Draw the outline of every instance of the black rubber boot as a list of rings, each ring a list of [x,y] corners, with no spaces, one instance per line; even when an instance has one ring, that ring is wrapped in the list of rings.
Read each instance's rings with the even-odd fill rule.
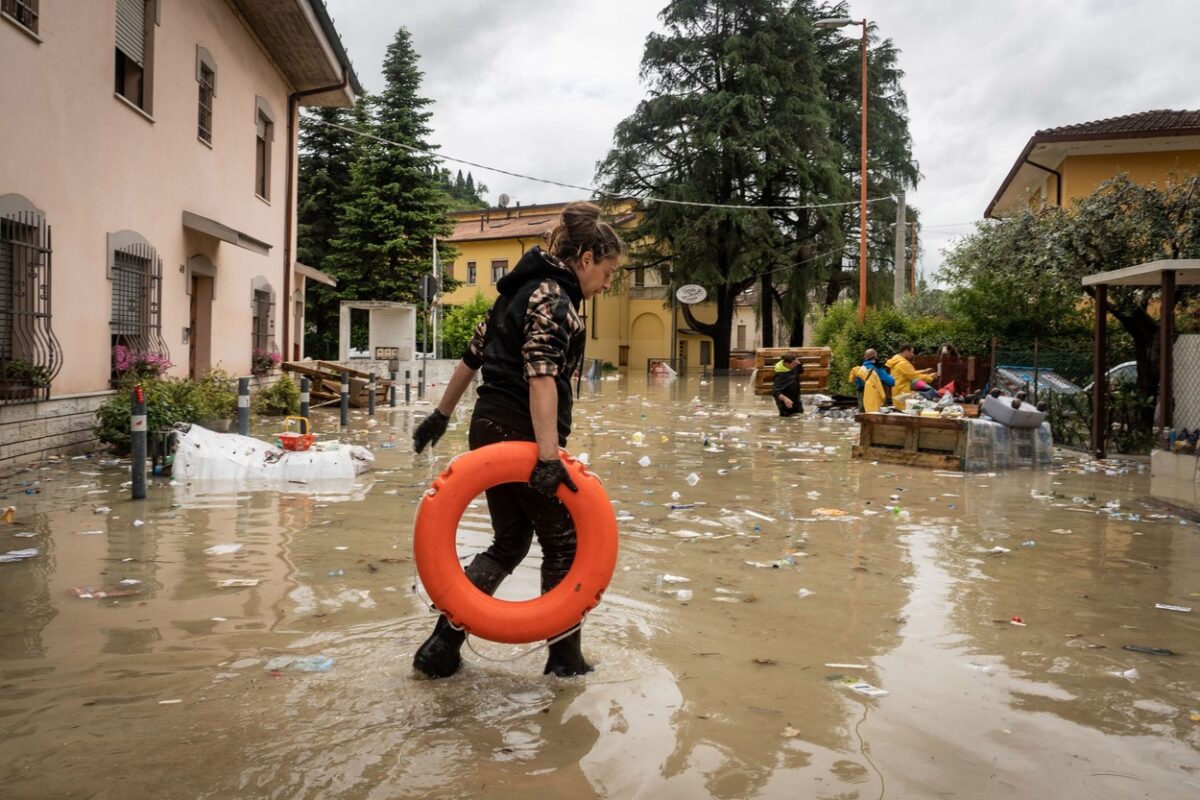
[[[587,674],[594,670],[584,658],[581,649],[581,630],[575,630],[573,633],[549,645],[547,662],[543,674],[553,674],[559,677],[569,677]],[[565,577],[566,571],[542,569],[542,594],[547,593]]]
[[[461,665],[460,650],[466,638],[466,633],[453,627],[443,614],[439,618],[432,634],[420,647],[414,655],[413,667],[427,677],[436,679],[450,676],[457,672]],[[477,588],[489,595],[493,594],[504,579],[509,573],[487,555],[481,554],[475,557],[465,571],[468,578]]]
[[[593,667],[588,664],[581,651],[581,630],[577,630],[566,637],[549,645],[549,653],[546,665],[544,669],[544,674],[553,674],[559,677],[569,677],[583,675],[593,671]]]

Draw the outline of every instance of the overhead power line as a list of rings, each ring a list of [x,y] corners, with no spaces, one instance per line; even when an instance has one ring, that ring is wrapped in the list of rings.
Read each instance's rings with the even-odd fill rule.
[[[443,153],[398,142],[346,126],[313,117],[306,117],[304,121],[339,129],[352,134],[415,153],[500,174],[519,179],[581,191],[590,194],[620,197],[616,194],[592,187],[578,185],[519,173],[448,155]],[[662,198],[650,195],[638,198],[642,202],[682,206],[739,210],[801,210],[851,206],[859,204],[860,200],[798,205],[763,205],[710,203]],[[869,204],[895,199],[891,195],[868,199]]]

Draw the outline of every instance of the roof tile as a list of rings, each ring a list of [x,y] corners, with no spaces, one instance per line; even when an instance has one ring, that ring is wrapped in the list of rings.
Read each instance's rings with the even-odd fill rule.
[[[1154,110],[1040,130],[1035,133],[1035,138],[1046,136],[1101,136],[1109,134],[1127,134],[1145,132],[1200,130],[1200,110],[1165,110]]]

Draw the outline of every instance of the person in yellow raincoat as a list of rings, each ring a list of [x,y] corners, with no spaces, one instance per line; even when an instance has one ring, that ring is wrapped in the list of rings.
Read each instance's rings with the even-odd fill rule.
[[[916,370],[911,360],[914,356],[914,348],[912,344],[905,343],[900,345],[897,354],[893,356],[886,362],[886,366],[895,382],[896,390],[893,395],[911,392],[922,394],[928,398],[927,391],[932,395],[932,399],[937,400],[936,392],[932,392],[928,387],[919,387],[914,383],[918,381],[924,382],[933,380],[933,374],[931,370],[920,371]],[[894,404],[899,408],[903,407],[902,401]]]
[[[858,391],[861,409],[868,413],[877,412],[886,402],[886,388],[895,385],[895,379],[883,368],[878,363],[878,356],[875,349],[867,349],[864,353],[864,363],[851,369],[848,378],[855,386]]]

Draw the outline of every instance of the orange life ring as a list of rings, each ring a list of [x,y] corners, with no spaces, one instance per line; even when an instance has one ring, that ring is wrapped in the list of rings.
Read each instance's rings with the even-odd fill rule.
[[[486,489],[505,483],[526,483],[535,466],[538,452],[536,443],[514,441],[489,445],[456,457],[432,483],[418,506],[414,535],[414,553],[418,573],[434,605],[454,623],[472,634],[496,642],[519,644],[544,640],[569,630],[599,603],[615,569],[618,545],[617,526],[614,512],[600,479],[563,451],[564,461],[579,493],[560,487],[557,494],[572,516],[577,532],[577,553],[566,577],[551,591],[533,600],[505,601],[484,594],[469,581],[459,561],[456,545],[457,526],[467,505]]]

